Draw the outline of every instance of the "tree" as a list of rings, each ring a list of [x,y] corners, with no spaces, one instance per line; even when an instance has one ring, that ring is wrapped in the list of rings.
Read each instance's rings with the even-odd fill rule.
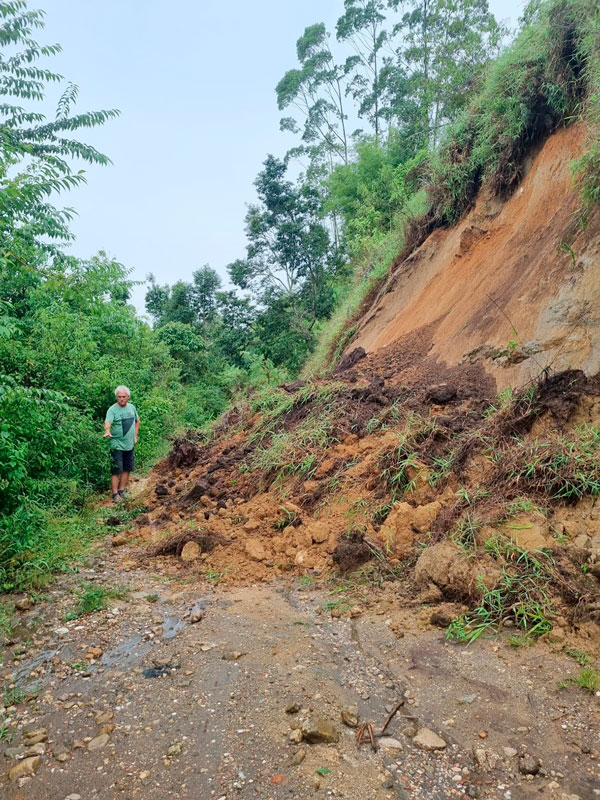
[[[326,286],[332,255],[328,232],[320,220],[321,199],[317,190],[306,182],[295,185],[285,178],[286,164],[269,154],[255,182],[260,202],[250,206],[246,218],[246,231],[248,239],[247,258],[238,260],[229,265],[228,269],[232,282],[243,290],[251,290],[265,306],[284,298],[289,311],[288,323],[308,342],[312,341],[312,329],[320,313],[320,294]]]
[[[307,27],[297,42],[296,49],[301,68],[289,70],[278,83],[276,89],[278,107],[281,112],[292,105],[304,118],[302,141],[309,145],[316,142],[320,150],[348,162],[348,144],[346,132],[346,114],[344,108],[344,93],[343,89],[344,67],[335,63],[328,41],[329,35],[321,22]],[[280,129],[300,132],[294,118],[286,117],[281,120]]]
[[[348,90],[355,100],[359,100],[358,115],[368,119],[373,129],[377,143],[381,133],[381,94],[380,73],[382,57],[382,50],[388,38],[388,32],[384,29],[386,4],[384,0],[344,0],[344,13],[337,21],[336,32],[338,41],[349,42],[355,53],[346,60],[345,70],[348,75],[352,75]]]
[[[408,0],[409,8],[394,29],[394,35],[400,35],[400,43],[396,50],[396,69],[390,69],[386,79],[386,86],[393,114],[401,126],[408,115],[418,147],[428,143],[433,149],[438,145],[442,126],[453,119],[465,105],[469,96],[469,89],[473,88],[485,65],[497,50],[506,32],[489,11],[488,0]],[[406,0],[389,0],[392,8],[406,7]]]

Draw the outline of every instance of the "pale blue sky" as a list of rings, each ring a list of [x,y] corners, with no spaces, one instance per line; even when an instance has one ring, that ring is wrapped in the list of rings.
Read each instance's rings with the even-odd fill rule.
[[[225,265],[245,254],[244,219],[246,204],[254,199],[253,182],[267,153],[281,155],[296,142],[290,134],[280,133],[274,87],[286,70],[296,65],[295,42],[307,25],[323,21],[331,31],[343,8],[343,0],[267,0],[215,2],[200,0],[48,0],[31,0],[31,6],[46,10],[46,29],[35,36],[39,41],[61,43],[64,52],[52,60],[52,67],[80,86],[79,110],[119,107],[123,116],[99,129],[80,134],[114,160],[112,167],[87,169],[88,184],[64,197],[64,204],[75,206],[79,214],[72,226],[78,239],[72,250],[76,255],[91,256],[101,248],[134,270],[132,276],[141,281],[152,271],[160,283],[189,279],[192,271],[207,262],[225,277]],[[490,7],[498,18],[514,25],[523,5],[522,0],[491,0]],[[144,289],[138,286],[133,301],[142,313]]]

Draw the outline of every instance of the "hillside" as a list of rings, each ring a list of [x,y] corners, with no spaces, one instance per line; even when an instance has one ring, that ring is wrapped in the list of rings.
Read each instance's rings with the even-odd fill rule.
[[[372,306],[358,324],[357,332],[345,352],[360,346],[370,354],[419,331],[427,331],[429,356],[450,365],[477,363],[495,380],[498,390],[521,385],[543,372],[575,367],[593,375],[600,367],[600,217],[597,212],[585,227],[579,226],[577,216],[581,201],[578,189],[573,184],[572,163],[581,153],[588,133],[581,124],[563,128],[551,136],[525,163],[525,176],[515,192],[504,202],[483,192],[472,209],[453,229],[437,229],[415,252],[394,267]]]

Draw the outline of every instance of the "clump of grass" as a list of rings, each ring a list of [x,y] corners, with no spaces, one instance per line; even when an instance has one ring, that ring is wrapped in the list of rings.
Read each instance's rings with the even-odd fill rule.
[[[582,651],[577,648],[572,647],[566,644],[563,648],[563,652],[567,655],[575,660],[580,666],[585,667],[589,666],[591,663],[591,659],[589,655]]]
[[[398,443],[394,449],[386,452],[379,458],[378,467],[381,476],[387,487],[393,501],[400,498],[407,492],[413,491],[415,487],[415,478],[410,476],[420,467],[419,454],[420,449],[432,438],[437,426],[435,420],[427,418],[415,413],[409,413],[404,420],[404,426],[399,435]]]
[[[107,588],[83,582],[76,594],[78,601],[74,607],[66,613],[65,618],[67,621],[91,614],[97,611],[105,609],[110,599],[124,599],[128,597],[129,591],[128,589],[120,587]]]
[[[600,688],[600,672],[592,667],[584,667],[577,676],[570,677],[561,682],[560,688],[564,689],[575,686],[593,694],[597,692]]]
[[[458,521],[454,529],[450,535],[451,540],[466,550],[469,551],[476,547],[477,543],[477,533],[483,526],[483,522],[469,512],[467,512],[464,518]]]
[[[485,633],[498,630],[505,620],[510,620],[528,636],[534,639],[551,630],[553,613],[548,592],[552,563],[550,557],[542,551],[526,551],[508,542],[503,551],[504,558],[514,560],[503,567],[498,583],[494,588],[488,588],[480,577],[477,586],[482,596],[478,606],[453,620],[447,630],[447,639],[454,639],[470,644]]]
[[[29,698],[36,695],[36,692],[30,693],[19,687],[6,687],[3,692],[2,700],[4,707],[7,707],[19,704],[24,702]]]
[[[75,560],[85,554],[95,539],[106,533],[100,510],[84,508],[81,512],[63,516],[59,511],[44,509],[25,503],[11,519],[12,529],[5,535],[0,531],[0,591],[19,591],[42,587],[52,580],[54,573],[72,571]]]
[[[0,642],[8,638],[9,638],[15,626],[14,611],[14,605],[4,602],[0,602]]]
[[[500,465],[499,474],[509,482],[537,495],[545,495],[557,500],[575,501],[586,495],[600,495],[600,428],[586,424],[576,428],[569,434],[558,434],[543,440],[539,439],[533,441],[517,440],[507,452]]]

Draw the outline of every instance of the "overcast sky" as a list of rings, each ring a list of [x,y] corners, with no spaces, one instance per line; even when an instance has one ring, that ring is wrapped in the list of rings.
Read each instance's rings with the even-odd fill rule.
[[[87,169],[88,184],[66,195],[63,203],[74,206],[79,215],[72,227],[78,239],[71,251],[86,258],[103,249],[133,270],[132,277],[141,281],[152,271],[160,283],[189,279],[192,271],[207,262],[225,277],[225,265],[245,254],[244,219],[246,204],[254,199],[253,182],[267,153],[282,155],[296,142],[291,134],[280,133],[274,87],[286,70],[296,66],[295,43],[307,25],[323,21],[331,31],[343,8],[343,0],[266,0],[218,2],[203,0],[88,0],[32,0],[31,6],[46,9],[46,30],[35,34],[39,42],[62,44],[63,52],[48,65],[81,87],[78,109],[120,108],[121,117],[98,129],[79,134],[112,158],[113,166]],[[489,0],[496,17],[514,26],[523,6],[522,0]],[[133,300],[142,313],[144,287],[138,287]]]

